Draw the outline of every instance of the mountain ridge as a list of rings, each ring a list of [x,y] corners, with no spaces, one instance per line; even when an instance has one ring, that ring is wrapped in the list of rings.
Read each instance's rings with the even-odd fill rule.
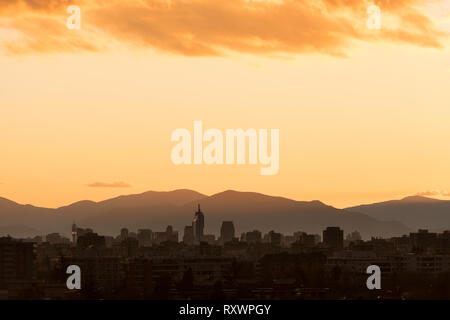
[[[142,228],[150,228],[155,231],[165,229],[166,225],[171,225],[182,234],[184,226],[189,225],[199,202],[206,216],[206,232],[218,234],[221,222],[225,220],[234,220],[237,233],[257,229],[266,232],[272,230],[285,233],[300,231],[319,233],[328,226],[341,226],[347,233],[358,229],[364,237],[401,235],[410,230],[400,223],[391,221],[379,221],[363,213],[346,211],[325,204],[318,200],[308,201],[300,201],[278,196],[271,196],[255,192],[246,192],[227,190],[208,196],[190,189],[178,189],[171,191],[149,191],[138,194],[124,195],[97,202],[84,200],[54,209],[34,207],[29,207],[15,203],[9,203],[9,207],[0,207],[1,226],[25,225],[29,228],[39,230],[42,234],[52,232],[69,232],[70,225],[74,222],[83,227],[90,227],[102,234],[118,234],[121,227],[127,227],[131,230]]]
[[[360,205],[346,208],[344,210],[360,212],[382,221],[393,220],[399,221],[408,227],[415,230],[419,229],[429,229],[433,230],[444,229],[450,229],[450,201],[431,198],[416,195],[407,197],[397,200],[391,200],[382,202]]]

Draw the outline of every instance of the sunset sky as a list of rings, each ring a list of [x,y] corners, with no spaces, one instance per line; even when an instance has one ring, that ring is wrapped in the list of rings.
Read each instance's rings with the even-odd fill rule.
[[[258,192],[301,200],[319,200],[337,207],[387,200],[419,193],[450,200],[450,0],[309,0],[286,0],[280,3],[236,0],[68,0],[0,0],[0,197],[40,206],[56,207],[85,199],[96,201],[123,194],[189,188],[209,195],[228,189]],[[192,130],[193,120],[202,120],[205,128],[280,129],[280,169],[276,176],[260,176],[259,165],[174,165],[171,160],[171,132],[179,127]],[[366,9],[372,2],[380,6],[382,17],[381,30],[368,30]],[[79,5],[82,13],[81,30],[68,30],[66,8],[72,4]]]

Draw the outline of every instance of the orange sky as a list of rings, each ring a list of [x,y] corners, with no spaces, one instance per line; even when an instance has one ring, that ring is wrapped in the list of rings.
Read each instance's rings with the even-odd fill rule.
[[[99,200],[118,195],[154,190],[189,188],[208,194],[230,189],[260,192],[303,200],[317,199],[338,207],[390,199],[421,192],[449,199],[450,153],[448,146],[450,110],[450,56],[449,51],[450,1],[426,0],[375,1],[382,10],[382,30],[366,29],[366,7],[370,2],[351,0],[286,1],[282,4],[248,3],[242,0],[172,0],[169,8],[155,0],[104,1],[98,0],[16,0],[0,3],[0,196],[22,203],[54,207],[83,199]],[[172,130],[179,128],[192,130],[193,120],[202,120],[205,128],[280,128],[280,170],[276,176],[260,176],[259,166],[175,166],[170,159]],[[68,30],[65,25],[67,4],[78,4],[82,11],[82,30]]]

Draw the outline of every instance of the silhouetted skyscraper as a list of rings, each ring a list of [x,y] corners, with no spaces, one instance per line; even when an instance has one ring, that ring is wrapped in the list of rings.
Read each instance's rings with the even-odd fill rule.
[[[233,240],[235,237],[235,230],[234,225],[232,221],[223,221],[221,228],[220,241],[224,244],[228,242]]]
[[[192,226],[193,230],[194,238],[195,243],[200,243],[202,240],[204,233],[204,216],[200,209],[200,203],[198,206],[198,211],[196,212],[192,222]]]
[[[170,224],[166,229],[166,241],[174,242],[178,243],[178,231],[174,231],[172,226]]]
[[[351,242],[354,241],[358,241],[362,240],[360,233],[358,231],[354,231],[352,232],[348,234],[347,233],[346,240]]]
[[[75,244],[76,244],[77,238],[77,227],[75,223],[75,221],[72,225],[72,243]]]
[[[31,280],[33,276],[34,262],[34,254],[33,243],[28,243],[15,240],[9,237],[0,237],[0,283],[4,283],[5,281],[24,280]]]
[[[344,235],[342,230],[338,227],[327,227],[327,229],[323,231],[323,243],[331,247],[338,248],[343,248]]]
[[[129,234],[129,230],[126,228],[122,228],[121,231],[121,240],[126,240],[128,238]]]
[[[281,233],[278,233],[272,230],[266,236],[266,238],[271,245],[280,246],[281,244],[281,240],[282,236]]]
[[[183,242],[187,245],[191,245],[194,243],[194,239],[193,228],[192,226],[185,226],[184,231]]]
[[[166,231],[153,233],[153,243],[158,245],[164,242],[178,242],[178,231],[174,231],[172,226],[171,225],[167,226]]]
[[[139,229],[138,231],[137,238],[139,245],[139,246],[144,247],[151,246],[152,243],[153,233],[151,229]]]
[[[241,240],[246,242],[250,244],[258,243],[261,242],[262,238],[262,236],[261,232],[257,230],[252,230],[254,231],[247,232],[242,234],[241,239]]]
[[[83,235],[78,237],[77,242],[77,247],[82,248],[94,247],[98,248],[102,248],[106,247],[106,241],[104,236],[101,236],[96,233],[87,233]]]

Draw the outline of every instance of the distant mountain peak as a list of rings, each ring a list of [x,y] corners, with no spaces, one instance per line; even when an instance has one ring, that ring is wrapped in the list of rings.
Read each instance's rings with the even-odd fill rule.
[[[437,202],[442,201],[442,200],[430,198],[422,196],[415,195],[413,196],[408,196],[401,199],[401,201],[406,202]]]
[[[278,200],[282,200],[291,202],[295,202],[297,201],[284,197],[267,195],[262,193],[246,191],[238,191],[229,189],[222,192],[217,193],[209,197],[210,198],[214,199],[221,198],[219,199],[238,200],[259,200],[263,201]]]
[[[219,196],[227,196],[242,195],[246,195],[263,196],[267,196],[261,193],[245,191],[240,191],[229,189],[215,194],[210,197]]]
[[[312,203],[311,204],[323,206],[330,206],[326,204],[319,200],[313,200],[308,202]]]
[[[140,195],[153,194],[195,194],[204,196],[204,195],[194,190],[183,188],[179,189],[178,189],[166,191],[147,191],[140,194]]]

